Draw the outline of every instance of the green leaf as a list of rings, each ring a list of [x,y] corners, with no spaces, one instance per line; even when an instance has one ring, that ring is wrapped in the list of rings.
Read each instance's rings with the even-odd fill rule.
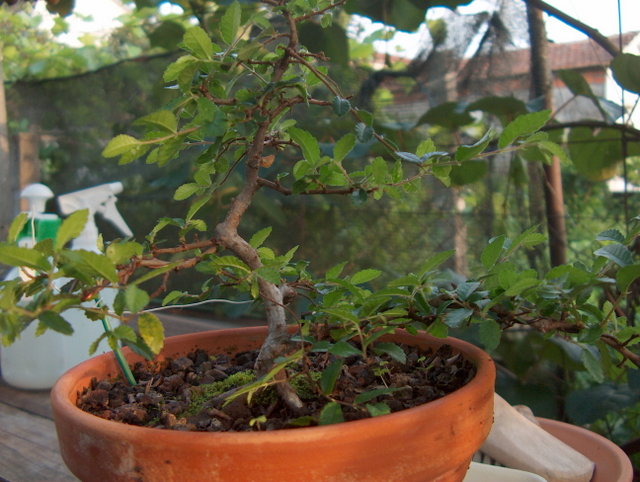
[[[429,333],[435,337],[443,339],[448,336],[448,326],[439,319],[431,325],[429,329]]]
[[[123,134],[120,134],[109,141],[109,142],[102,152],[102,155],[107,158],[114,157],[118,155],[123,154],[136,147],[140,144],[140,141],[131,136]]]
[[[598,234],[595,241],[613,241],[619,243],[624,243],[624,236],[619,230],[615,229],[608,229]]]
[[[212,58],[213,49],[211,40],[205,31],[200,26],[195,26],[188,29],[185,33],[183,39],[184,46],[198,59],[208,60]],[[222,31],[222,24],[221,29]]]
[[[499,139],[498,148],[503,149],[515,141],[518,137],[532,134],[546,124],[550,117],[551,111],[549,110],[544,110],[544,111],[529,113],[531,114],[522,115],[517,118],[506,127],[504,129]]]
[[[162,324],[158,318],[153,314],[144,312],[140,314],[138,318],[138,328],[141,337],[154,354],[158,355],[164,344],[164,329]]]
[[[128,261],[134,256],[138,256],[142,254],[143,248],[141,244],[134,242],[122,242],[118,243],[114,242],[107,247],[106,252],[107,255],[115,265],[122,264]]]
[[[320,150],[318,142],[313,135],[306,131],[295,127],[292,127],[287,131],[291,137],[302,149],[304,158],[308,161],[314,164],[320,159]]]
[[[481,261],[483,265],[486,269],[490,269],[495,265],[501,254],[503,250],[506,238],[504,234],[492,239],[484,250],[481,256]]]
[[[63,252],[64,255],[78,271],[87,275],[108,280],[117,285],[118,279],[114,263],[106,256],[92,251],[82,250],[67,250]]]
[[[443,263],[449,259],[455,252],[455,250],[449,250],[437,254],[430,258],[421,265],[417,273],[419,277],[423,277],[424,275],[438,267]]]
[[[279,284],[282,280],[280,274],[278,270],[273,268],[263,266],[256,270],[256,274],[261,278],[273,284]]]
[[[344,418],[342,412],[341,406],[335,402],[328,402],[322,410],[320,414],[319,421],[319,425],[327,425],[340,423],[344,422]]]
[[[28,213],[25,212],[21,213],[13,220],[9,229],[9,233],[7,239],[8,242],[12,243],[17,241],[18,236],[26,224],[29,219]]]
[[[389,394],[399,390],[402,387],[394,387],[390,388],[382,388],[370,390],[362,393],[358,395],[355,399],[355,404],[365,403],[381,395]]]
[[[479,326],[479,334],[480,340],[487,350],[494,350],[499,345],[501,337],[502,332],[498,323],[492,320],[483,320]]]
[[[386,354],[398,362],[404,364],[406,363],[406,354],[403,349],[394,343],[379,342],[381,343],[376,343],[373,349],[375,353],[379,355]]]
[[[504,292],[504,296],[511,297],[519,295],[526,290],[539,285],[541,283],[539,280],[531,278],[525,278],[523,279],[519,279]]]
[[[60,249],[71,240],[77,238],[83,231],[88,221],[89,213],[89,209],[83,209],[74,212],[63,221],[57,233],[56,240],[56,249]]]
[[[402,160],[406,162],[409,162],[421,165],[424,162],[421,158],[414,154],[409,152],[396,151],[395,154]]]
[[[375,132],[373,128],[361,122],[357,124],[355,129],[356,131],[356,135],[358,142],[363,144],[368,142],[372,140]]]
[[[202,187],[196,183],[188,183],[180,186],[176,191],[174,195],[174,200],[181,201],[179,200],[184,200],[190,197],[198,192]]]
[[[466,281],[461,283],[457,286],[456,290],[458,297],[461,301],[466,301],[473,292],[480,286],[480,282],[472,282]]]
[[[167,110],[160,110],[141,118],[137,120],[134,124],[139,125],[141,124],[150,126],[154,128],[173,133],[177,133],[177,122],[173,113]]]
[[[447,312],[443,322],[449,327],[452,328],[457,328],[461,326],[465,320],[466,320],[475,312],[471,309],[462,308],[460,309],[455,309]]]
[[[74,331],[72,327],[69,322],[64,319],[61,315],[55,312],[51,311],[45,311],[38,316],[38,320],[42,323],[48,328],[60,333],[67,335],[71,335]]]
[[[337,380],[342,370],[343,364],[342,360],[339,359],[332,362],[322,373],[320,380],[320,388],[326,395],[330,396],[333,391],[335,383]]]
[[[588,348],[584,348],[580,354],[580,357],[585,367],[596,383],[602,383],[604,380],[604,371],[601,363],[591,352]]]
[[[346,357],[354,355],[362,355],[362,351],[356,348],[350,344],[344,341],[340,341],[335,344],[328,350],[331,354],[342,357]]]
[[[328,270],[325,276],[328,279],[332,278],[336,278],[340,275],[347,263],[346,261],[345,261],[333,267]]]
[[[233,44],[236,38],[237,32],[239,28],[241,20],[241,7],[237,0],[228,7],[221,19],[220,24],[220,32],[223,40],[229,45]]]
[[[46,257],[36,250],[17,246],[6,243],[0,243],[0,262],[10,266],[21,267],[26,267],[38,270],[47,271],[51,269],[51,266]]]
[[[351,277],[350,282],[355,285],[360,284],[366,283],[375,279],[380,276],[382,272],[378,270],[370,269],[366,269],[360,271],[356,273]]]
[[[371,404],[367,404],[365,405],[370,415],[373,417],[384,415],[391,413],[391,409],[387,404],[383,403],[378,403],[373,405]]]
[[[618,288],[622,293],[626,292],[632,282],[633,282],[638,278],[640,278],[640,265],[636,264],[631,265],[620,268],[616,274],[616,277]]]
[[[460,162],[463,162],[473,158],[484,151],[493,137],[494,133],[492,129],[489,129],[481,139],[472,145],[462,145],[457,148],[455,156],[456,160]]]
[[[257,249],[261,246],[271,233],[273,228],[271,227],[266,227],[253,235],[250,240],[249,243],[252,248]]]
[[[597,256],[602,256],[617,264],[621,267],[625,267],[633,264],[633,260],[630,252],[624,245],[620,244],[611,244],[598,249],[593,253]]]
[[[566,164],[570,162],[565,152],[560,145],[554,142],[546,140],[542,140],[536,143],[540,149],[543,153],[547,152],[552,156],[558,157],[561,163]],[[550,160],[547,164],[551,164]]]
[[[341,117],[349,113],[351,106],[349,100],[342,98],[338,96],[335,96],[332,101],[332,107],[335,114]]]
[[[126,305],[131,313],[134,314],[139,312],[147,306],[149,302],[149,296],[146,291],[143,290],[134,285],[129,285],[125,291],[125,301]]]
[[[354,134],[350,133],[344,136],[336,142],[334,149],[333,156],[336,162],[340,163],[353,149],[356,144],[356,137]]]
[[[640,56],[628,53],[622,53],[615,57],[611,62],[611,68],[616,82],[626,90],[640,95]]]

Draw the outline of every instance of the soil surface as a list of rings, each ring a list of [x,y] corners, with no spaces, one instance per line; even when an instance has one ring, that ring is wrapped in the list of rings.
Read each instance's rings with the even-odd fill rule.
[[[96,380],[80,394],[77,403],[78,407],[99,417],[125,423],[167,429],[197,431],[242,431],[271,430],[319,424],[320,413],[329,400],[319,389],[319,373],[334,360],[328,353],[310,354],[306,362],[307,369],[296,375],[290,376],[290,382],[306,405],[306,416],[300,416],[293,413],[280,401],[272,386],[254,395],[249,404],[246,397],[238,397],[225,405],[226,393],[252,380],[252,372],[258,351],[240,353],[233,357],[211,354],[198,350],[183,357],[164,361],[160,365],[151,363],[138,363],[132,368],[138,384],[132,387],[122,380]],[[475,367],[459,355],[454,355],[450,346],[444,345],[435,352],[421,352],[418,348],[399,344],[406,354],[406,363],[400,363],[386,355],[371,357],[367,364],[361,356],[347,357],[337,376],[331,398],[340,403],[345,421],[370,417],[372,413],[395,412],[433,401],[464,386],[476,375]],[[369,391],[389,388],[394,389],[391,393],[382,394],[356,406],[354,402],[358,395]]]

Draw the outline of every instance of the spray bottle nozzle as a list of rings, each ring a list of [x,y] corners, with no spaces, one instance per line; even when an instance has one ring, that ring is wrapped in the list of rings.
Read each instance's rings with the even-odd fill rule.
[[[96,250],[98,231],[94,221],[94,215],[99,212],[104,218],[108,220],[125,236],[133,236],[132,232],[122,217],[117,209],[116,204],[117,199],[116,195],[123,191],[123,187],[121,182],[112,182],[58,196],[58,202],[62,213],[66,215],[81,209],[89,209],[89,219],[82,234],[73,242],[73,248],[82,248],[92,250]]]

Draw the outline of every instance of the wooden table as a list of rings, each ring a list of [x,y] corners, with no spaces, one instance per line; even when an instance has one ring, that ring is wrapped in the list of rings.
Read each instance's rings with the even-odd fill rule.
[[[61,459],[49,399],[49,390],[30,391],[13,388],[0,379],[0,482],[77,482],[77,478],[70,473]],[[166,336],[217,329],[245,326],[256,326],[264,324],[261,320],[213,321],[178,314],[157,313],[164,323]]]

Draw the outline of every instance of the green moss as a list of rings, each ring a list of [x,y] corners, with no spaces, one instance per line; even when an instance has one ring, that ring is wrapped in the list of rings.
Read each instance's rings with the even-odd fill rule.
[[[253,371],[249,370],[245,370],[234,374],[223,380],[208,384],[202,385],[192,390],[192,399],[191,404],[188,409],[184,412],[184,416],[190,416],[198,414],[206,402],[211,399],[231,389],[245,385],[255,380],[255,375]]]
[[[307,376],[303,373],[299,373],[293,375],[290,379],[290,384],[302,401],[312,401],[317,399],[318,397]],[[253,401],[260,405],[268,405],[274,402],[277,396],[275,386],[268,386],[257,394]],[[311,372],[311,377],[315,382],[319,380],[321,376],[321,372]]]

